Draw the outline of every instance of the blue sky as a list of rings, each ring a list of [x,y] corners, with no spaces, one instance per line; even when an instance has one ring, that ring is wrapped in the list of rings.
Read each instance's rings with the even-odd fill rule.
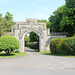
[[[4,15],[5,15],[7,11],[13,14],[14,19],[12,20],[17,21],[25,21],[26,18],[33,18],[40,19],[44,19],[48,20],[49,17],[52,13],[53,12],[59,7],[65,4],[65,0],[0,0],[0,13],[2,13],[4,17]]]

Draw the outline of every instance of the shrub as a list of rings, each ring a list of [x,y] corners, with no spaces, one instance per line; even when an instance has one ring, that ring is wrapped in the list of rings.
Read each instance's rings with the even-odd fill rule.
[[[14,53],[19,53],[21,52],[17,49],[12,52]]]
[[[66,54],[69,55],[71,50],[70,46],[66,43],[66,42],[62,41],[57,45],[57,50],[56,48],[57,54],[64,54],[62,55]]]
[[[0,51],[4,51],[8,54],[12,52],[13,50],[18,49],[19,49],[20,46],[18,41],[15,37],[11,36],[3,36],[1,37],[0,38]]]
[[[50,43],[50,49],[51,53],[56,54],[57,53],[56,49],[57,51],[57,46],[61,40],[64,40],[61,38],[57,38],[59,39],[52,39],[52,41]]]
[[[51,53],[56,54],[62,54],[71,55],[75,55],[75,35],[74,37],[64,38],[53,39],[50,44],[50,47]]]
[[[38,43],[30,42],[28,42],[27,45],[27,47],[33,48],[34,49],[38,49]]]
[[[51,53],[56,54],[56,46],[57,48],[56,44],[57,45],[55,41],[55,39],[52,39],[51,43],[50,44],[50,49]]]
[[[69,38],[64,41],[70,46],[71,52],[69,52],[73,55],[75,55],[75,37],[71,37],[73,38]]]

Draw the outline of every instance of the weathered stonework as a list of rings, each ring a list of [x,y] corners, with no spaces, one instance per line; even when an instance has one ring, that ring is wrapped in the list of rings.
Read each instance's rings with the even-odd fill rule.
[[[46,23],[41,23],[39,22],[38,24],[37,19],[28,19],[30,18],[26,19],[26,22],[18,22],[16,23],[16,27],[13,27],[12,30],[13,34],[14,33],[16,38],[19,40],[20,46],[20,51],[23,52],[24,52],[25,48],[24,50],[25,46],[24,38],[27,33],[32,32],[36,33],[39,37],[39,50],[41,51],[45,50],[49,50],[49,43],[47,46],[46,43],[49,37],[50,38],[49,34],[48,36],[49,31],[50,30],[46,28]]]
[[[53,34],[55,35],[50,34],[50,29],[47,29],[46,27],[46,23],[41,23],[39,22],[38,24],[37,19],[28,19],[30,18],[26,19],[26,22],[17,22],[15,27],[12,27],[12,31],[15,36],[19,41],[20,45],[20,51],[23,52],[25,51],[25,45],[24,38],[26,34],[32,32],[36,33],[39,37],[39,50],[42,51],[47,50],[51,50],[49,48],[50,42],[53,38],[64,37],[66,37],[66,35],[58,35],[60,34],[57,35]]]

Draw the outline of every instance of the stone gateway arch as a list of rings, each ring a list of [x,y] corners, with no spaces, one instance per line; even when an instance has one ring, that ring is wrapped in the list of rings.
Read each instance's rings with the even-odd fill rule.
[[[27,33],[32,32],[36,33],[39,37],[39,51],[49,50],[50,38],[50,32],[49,34],[50,30],[46,28],[46,23],[43,23],[37,22],[37,19],[32,19],[28,18],[27,17],[26,22],[18,22],[17,21],[16,26],[12,27],[12,31],[14,35],[18,40],[20,44],[20,51],[23,52],[25,51],[25,45],[24,38]]]

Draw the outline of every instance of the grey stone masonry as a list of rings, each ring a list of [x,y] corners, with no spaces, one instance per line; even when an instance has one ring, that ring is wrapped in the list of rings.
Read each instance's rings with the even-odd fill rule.
[[[32,32],[36,33],[39,37],[39,50],[42,51],[46,50],[50,50],[49,47],[50,42],[52,38],[50,33],[50,29],[47,29],[46,27],[46,23],[43,23],[37,22],[37,19],[32,19],[28,18],[27,17],[26,22],[17,22],[15,27],[12,27],[12,31],[15,36],[18,40],[20,44],[20,51],[23,52],[25,51],[25,45],[24,38],[26,34]],[[64,37],[66,37],[65,35]],[[59,35],[59,37],[60,37],[60,36]],[[53,38],[54,38],[54,37],[53,36]]]
[[[50,37],[49,32],[50,30],[46,28],[46,23],[43,23],[37,22],[37,19],[32,19],[28,18],[27,17],[26,22],[17,22],[15,27],[12,27],[12,31],[17,39],[19,40],[20,46],[20,51],[23,52],[24,52],[25,48],[24,50],[25,46],[24,38],[27,33],[32,32],[36,33],[39,37],[39,50],[41,51],[45,50],[49,50],[49,44],[47,42]]]

